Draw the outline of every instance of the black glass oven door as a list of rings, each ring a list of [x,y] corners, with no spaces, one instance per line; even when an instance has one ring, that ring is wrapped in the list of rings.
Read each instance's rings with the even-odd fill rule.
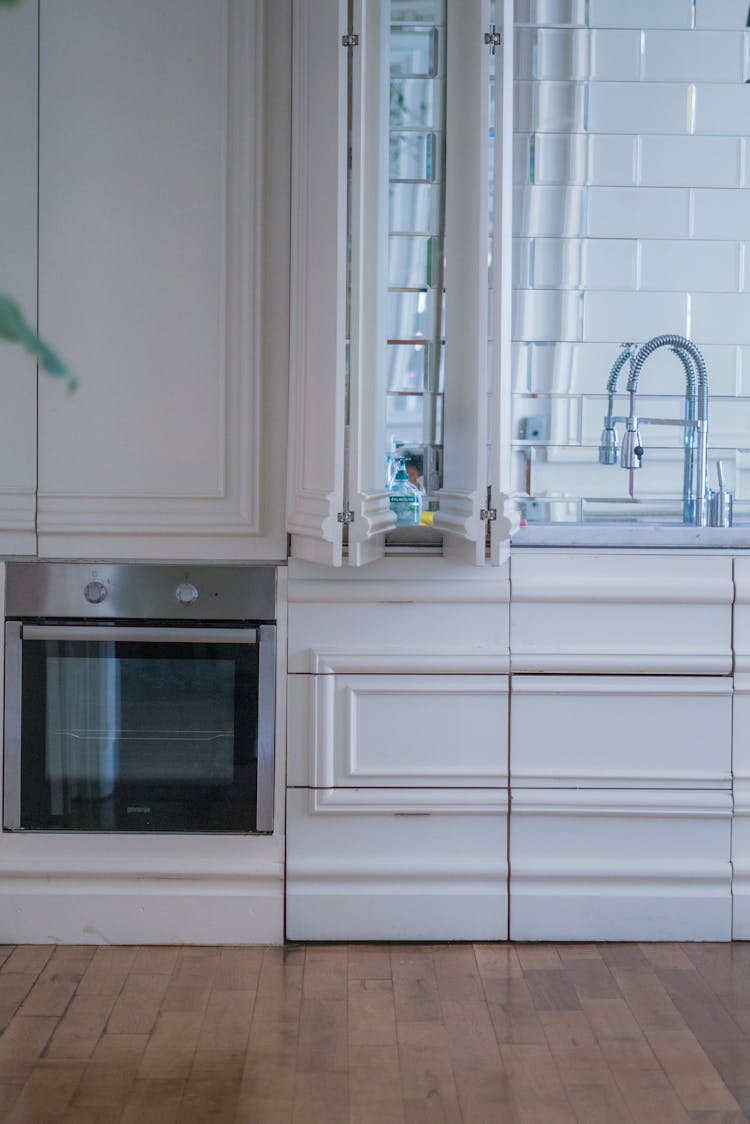
[[[18,680],[14,683],[13,640],[10,636],[6,707],[5,826],[29,830],[144,832],[247,832],[271,829],[273,774],[273,626],[241,629],[17,625],[19,658]],[[18,717],[13,716],[14,694],[18,703]],[[264,687],[272,696],[260,697]]]

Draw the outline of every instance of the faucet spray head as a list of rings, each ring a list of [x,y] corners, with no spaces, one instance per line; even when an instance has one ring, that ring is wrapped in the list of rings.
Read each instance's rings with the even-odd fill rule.
[[[618,444],[616,430],[612,424],[607,424],[607,420],[605,417],[605,424],[601,434],[599,450],[599,463],[605,465],[616,465],[618,462]]]
[[[631,471],[641,468],[644,451],[641,441],[638,425],[637,418],[628,418],[626,431],[623,436],[620,458],[621,467]]]

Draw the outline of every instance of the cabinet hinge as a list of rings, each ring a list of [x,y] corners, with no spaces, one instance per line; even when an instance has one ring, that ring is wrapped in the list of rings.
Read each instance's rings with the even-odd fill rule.
[[[496,30],[496,24],[490,25],[490,30],[484,33],[484,43],[490,47],[490,53],[494,55],[496,51],[496,48],[502,45],[502,34]]]
[[[337,521],[342,524],[348,525],[354,522],[354,513],[351,509],[346,511],[337,512]]]
[[[347,33],[342,36],[342,46],[346,48],[352,48],[359,45],[359,36],[355,33]]]
[[[495,521],[497,518],[497,508],[485,508],[480,510],[480,518],[484,521],[488,522],[491,521]]]

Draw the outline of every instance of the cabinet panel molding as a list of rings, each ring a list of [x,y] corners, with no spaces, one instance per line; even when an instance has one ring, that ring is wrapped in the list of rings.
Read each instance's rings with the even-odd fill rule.
[[[36,4],[22,4],[3,10],[0,43],[0,127],[2,222],[0,226],[0,261],[2,265],[2,289],[18,302],[29,324],[36,324],[37,290],[37,139],[38,117],[37,62],[38,13]],[[36,362],[21,347],[2,340],[0,346],[3,404],[0,421],[0,554],[34,554],[36,550],[36,415],[37,381]]]
[[[393,800],[417,799],[417,790],[435,787],[497,788],[507,784],[507,679],[503,676],[479,675],[338,675],[290,676],[288,783],[337,790],[326,804],[333,809],[341,800],[363,805],[370,799],[365,789],[385,786],[403,789],[408,785],[407,797],[394,795]]]
[[[76,0],[62,12],[50,3],[42,4],[40,124],[40,327],[58,343],[81,379],[77,394],[68,397],[60,386],[43,386],[40,394],[39,551],[46,556],[237,558],[280,557],[285,553],[282,513],[284,447],[270,435],[282,433],[285,398],[268,369],[285,311],[268,307],[264,294],[270,239],[286,244],[281,213],[287,188],[279,177],[269,198],[264,185],[280,156],[265,143],[264,108],[289,70],[280,54],[275,77],[264,69],[264,49],[272,55],[283,19],[260,0],[225,0],[212,11],[170,0],[154,9]],[[79,74],[75,86],[60,78],[60,69]],[[145,101],[160,108],[137,120]],[[75,270],[76,284],[60,283]]]
[[[466,788],[446,789],[442,788],[400,789],[395,787],[382,789],[341,787],[328,789],[310,788],[308,808],[310,814],[336,815],[362,812],[375,815],[395,816],[423,816],[435,813],[454,815],[479,815],[507,813],[508,805],[508,788],[492,788],[488,786],[480,789]],[[453,778],[446,778],[456,784]]]
[[[517,786],[612,788],[729,788],[731,784],[732,706],[732,681],[730,677],[616,676],[518,676],[511,679],[511,772]]]

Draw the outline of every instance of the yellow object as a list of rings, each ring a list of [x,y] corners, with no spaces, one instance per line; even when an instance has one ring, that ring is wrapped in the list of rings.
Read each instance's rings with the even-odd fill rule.
[[[420,521],[420,525],[432,526],[434,521],[434,512],[430,511],[424,511],[421,515]]]

